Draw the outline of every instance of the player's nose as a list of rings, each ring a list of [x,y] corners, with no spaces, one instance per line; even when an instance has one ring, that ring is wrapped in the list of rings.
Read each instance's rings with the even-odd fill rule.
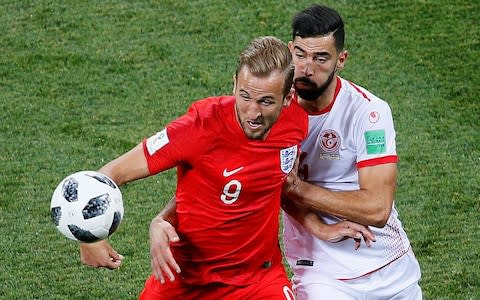
[[[313,76],[313,72],[312,63],[310,60],[306,60],[306,61],[303,68],[303,72],[305,77],[309,77]]]
[[[252,101],[249,105],[247,111],[247,118],[250,120],[254,120],[260,117],[261,115],[261,109],[259,104],[255,102]]]

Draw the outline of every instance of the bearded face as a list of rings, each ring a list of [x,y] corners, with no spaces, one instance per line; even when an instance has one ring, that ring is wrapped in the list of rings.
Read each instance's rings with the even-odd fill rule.
[[[335,39],[332,33],[324,36],[302,38],[297,36],[293,41],[289,42],[289,48],[292,54],[293,60],[295,67],[294,86],[299,97],[307,101],[315,101],[322,97],[334,82],[337,72],[342,69],[348,54],[347,51],[338,51],[335,46]]]
[[[294,80],[294,86],[297,93],[302,99],[309,101],[314,101],[320,97],[325,91],[331,83],[335,77],[336,69],[334,69],[328,77],[326,81],[320,84],[314,82],[308,77],[299,77]]]

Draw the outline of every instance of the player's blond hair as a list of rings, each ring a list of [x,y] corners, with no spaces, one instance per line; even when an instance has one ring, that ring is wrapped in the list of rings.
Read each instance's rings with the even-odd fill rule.
[[[249,72],[257,76],[264,76],[269,74],[276,70],[284,74],[285,78],[283,92],[283,96],[286,96],[290,90],[294,74],[294,68],[292,62],[292,56],[286,44],[276,37],[270,36],[263,36],[254,39],[241,54],[239,58],[239,63],[236,72],[236,76],[244,66],[248,68]]]

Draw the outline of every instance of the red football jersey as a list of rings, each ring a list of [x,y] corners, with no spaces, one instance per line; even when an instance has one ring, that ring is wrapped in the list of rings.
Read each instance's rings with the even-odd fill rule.
[[[252,140],[247,138],[236,118],[234,96],[208,98],[194,103],[185,115],[172,122],[163,130],[144,141],[144,150],[151,175],[172,167],[177,166],[177,185],[176,198],[178,223],[177,230],[181,241],[173,247],[174,255],[182,270],[181,274],[186,282],[193,284],[202,284],[210,282],[222,282],[227,284],[242,285],[254,282],[256,274],[270,265],[281,263],[281,253],[278,244],[278,227],[281,191],[284,179],[293,166],[301,142],[306,136],[308,129],[308,116],[295,102],[282,111],[278,120],[272,127],[265,140]]]

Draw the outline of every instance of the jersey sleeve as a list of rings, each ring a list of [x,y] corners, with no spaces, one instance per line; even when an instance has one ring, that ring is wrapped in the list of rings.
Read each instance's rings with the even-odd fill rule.
[[[180,164],[190,164],[195,155],[199,153],[199,148],[201,147],[199,130],[201,122],[198,112],[194,104],[189,109],[186,114],[168,124],[165,128],[154,135],[148,138],[143,141],[143,147],[148,166],[149,171],[152,175],[176,166]]]
[[[387,103],[375,98],[374,102],[359,111],[358,122],[357,126],[359,135],[355,136],[357,148],[357,168],[372,166],[387,163],[394,163],[398,162],[395,139],[396,135],[394,128],[392,113]]]

